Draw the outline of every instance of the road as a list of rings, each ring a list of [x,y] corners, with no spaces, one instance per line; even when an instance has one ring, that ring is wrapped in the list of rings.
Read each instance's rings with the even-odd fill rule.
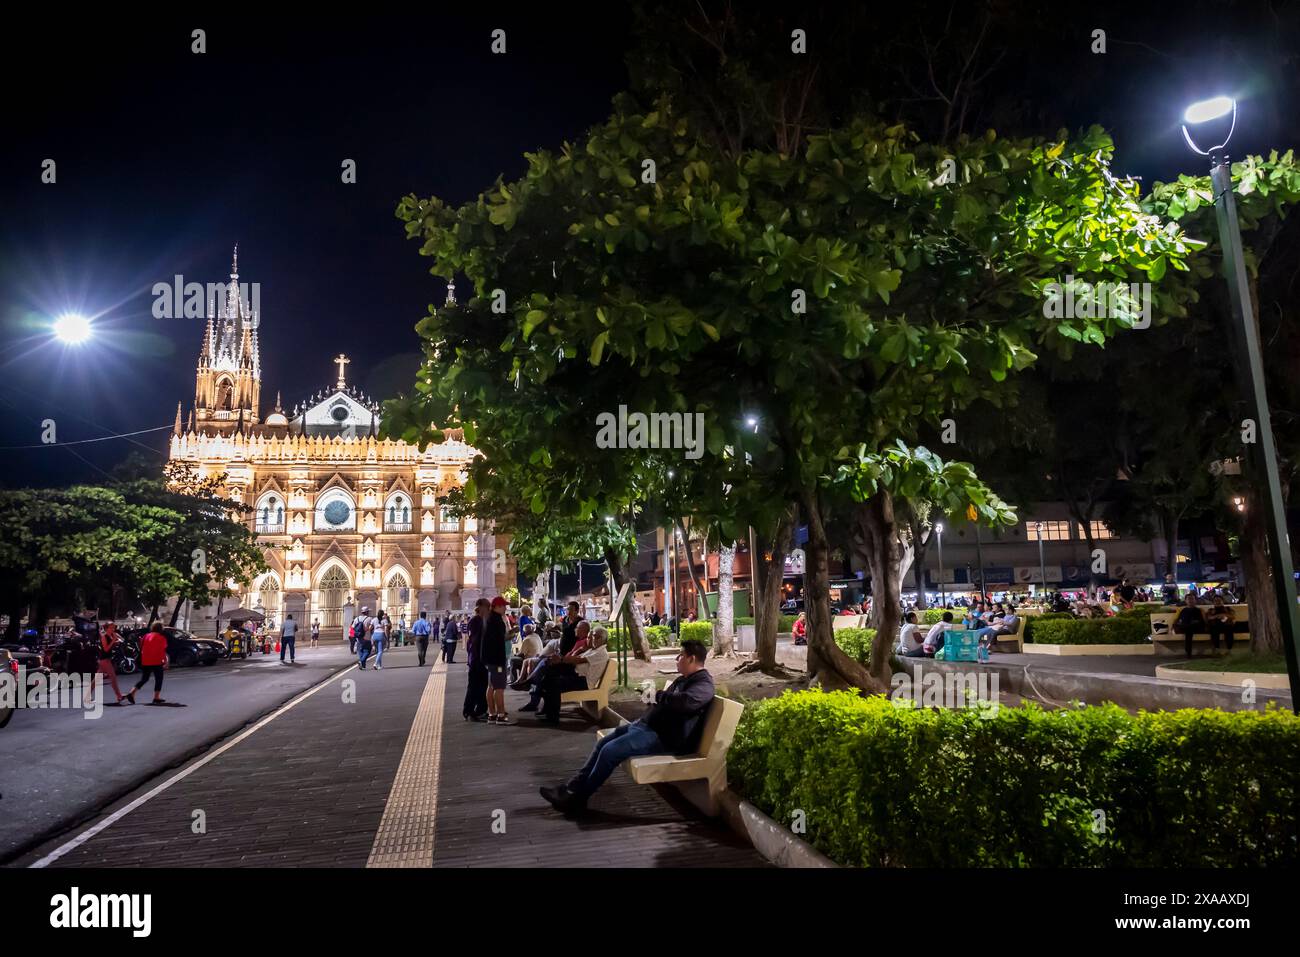
[[[295,666],[281,665],[276,654],[167,671],[162,696],[186,707],[106,706],[96,720],[79,710],[19,710],[0,732],[0,863],[7,862],[45,836],[58,833],[95,814],[100,808],[165,770],[178,765],[212,743],[248,725],[296,695],[356,661],[338,642],[309,649],[300,641]],[[141,703],[152,698],[152,682],[136,696]],[[138,679],[134,675],[119,677],[123,692]]]

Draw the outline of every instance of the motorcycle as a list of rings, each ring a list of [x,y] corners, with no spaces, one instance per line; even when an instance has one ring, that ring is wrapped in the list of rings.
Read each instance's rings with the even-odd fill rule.
[[[139,666],[139,645],[134,639],[123,637],[114,647],[110,657],[116,672],[120,675],[127,675],[135,673]]]

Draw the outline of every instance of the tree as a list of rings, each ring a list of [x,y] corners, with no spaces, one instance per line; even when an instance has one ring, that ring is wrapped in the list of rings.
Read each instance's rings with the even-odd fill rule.
[[[714,647],[715,656],[731,656],[734,652],[734,574],[735,542],[722,543],[719,548],[718,579],[718,612],[715,626]]]

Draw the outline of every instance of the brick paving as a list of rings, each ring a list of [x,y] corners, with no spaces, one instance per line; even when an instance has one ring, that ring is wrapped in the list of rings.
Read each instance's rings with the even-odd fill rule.
[[[589,817],[571,821],[552,809],[536,792],[540,785],[562,782],[583,763],[594,741],[594,726],[569,707],[558,729],[516,712],[527,696],[507,691],[507,704],[518,723],[508,728],[463,722],[461,712],[467,673],[459,661],[432,681],[430,668],[417,668],[413,650],[387,651],[384,672],[348,672],[53,862],[54,867],[209,866],[264,867],[364,867],[369,863],[445,867],[763,867],[767,863],[745,842],[720,823],[702,817],[671,791],[639,786],[620,768],[593,800]],[[121,808],[171,776],[166,774],[105,811]],[[355,681],[356,703],[344,703],[342,680]],[[195,810],[206,814],[206,833],[192,832]],[[436,789],[436,809],[432,814],[420,787]],[[28,864],[62,844],[57,840],[26,859]],[[442,713],[430,714],[434,700]]]

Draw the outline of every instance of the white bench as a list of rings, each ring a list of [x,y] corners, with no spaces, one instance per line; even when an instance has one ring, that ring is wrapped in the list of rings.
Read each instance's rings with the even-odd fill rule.
[[[1154,613],[1150,615],[1152,642],[1183,642],[1185,638],[1184,634],[1173,631],[1173,624],[1183,606],[1177,606],[1175,611]],[[1244,624],[1249,625],[1249,606],[1244,604],[1226,605],[1234,614],[1234,627]],[[1233,642],[1247,642],[1251,640],[1249,629],[1245,632],[1233,632]],[[1193,640],[1198,642],[1211,640],[1207,628],[1194,633]],[[1205,616],[1213,606],[1210,602],[1203,602],[1197,606]]]
[[[561,696],[561,704],[577,704],[582,705],[593,704],[597,707],[595,713],[598,717],[608,706],[610,693],[617,676],[617,665],[615,660],[611,657],[607,662],[604,672],[594,688],[574,690],[563,692]]]
[[[726,765],[726,753],[735,735],[743,709],[739,702],[716,696],[706,713],[699,747],[693,756],[655,755],[633,758],[626,763],[635,783],[648,785],[698,781],[706,783],[705,811],[715,817],[719,812],[719,797],[727,786]],[[600,740],[611,733],[613,729],[597,730],[597,736]]]
[[[870,616],[862,615],[832,615],[832,630],[835,631],[846,629],[854,629],[866,627]]]

